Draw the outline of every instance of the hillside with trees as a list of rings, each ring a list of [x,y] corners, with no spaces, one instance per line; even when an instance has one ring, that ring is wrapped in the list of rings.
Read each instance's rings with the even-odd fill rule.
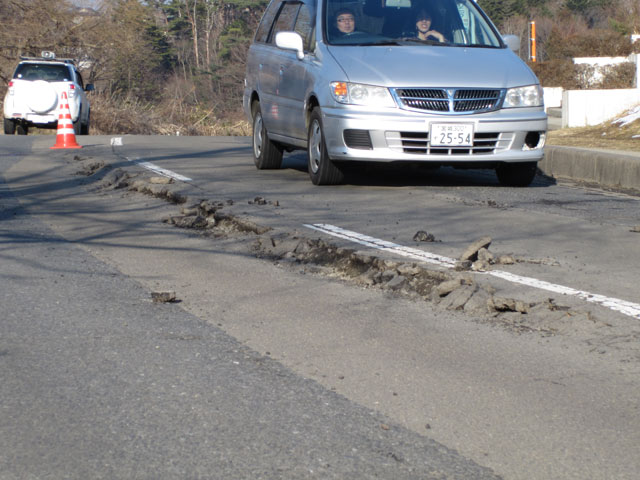
[[[59,56],[77,59],[87,83],[94,83],[97,89],[92,96],[92,132],[204,135],[249,133],[241,109],[241,102],[245,55],[256,27],[268,0],[102,0],[97,10],[77,8],[71,0],[13,0],[0,3],[0,76],[2,97],[19,55],[36,56],[43,50],[53,50]],[[634,50],[628,35],[640,32],[640,1],[630,0],[478,0],[503,34],[515,34],[521,37],[521,56],[526,59],[529,20],[536,20],[538,61],[533,67],[545,85],[581,88],[579,76],[570,59],[575,56],[627,55]],[[618,71],[609,76],[608,84],[622,88],[632,80],[632,72]]]

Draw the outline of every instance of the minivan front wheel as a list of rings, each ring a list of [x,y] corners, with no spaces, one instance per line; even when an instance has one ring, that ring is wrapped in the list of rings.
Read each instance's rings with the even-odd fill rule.
[[[307,142],[308,154],[308,170],[312,183],[316,185],[325,185],[338,184],[342,182],[344,178],[344,174],[330,159],[327,151],[322,124],[320,109],[317,107],[313,109],[310,117]]]
[[[537,170],[537,162],[519,162],[517,163],[503,163],[496,168],[496,173],[499,181],[503,186],[522,187],[529,186],[535,177]]]
[[[283,152],[282,148],[275,144],[269,139],[268,134],[264,125],[263,118],[261,112],[260,105],[257,101],[252,108],[253,116],[253,145],[254,163],[258,169],[277,169],[281,168]]]

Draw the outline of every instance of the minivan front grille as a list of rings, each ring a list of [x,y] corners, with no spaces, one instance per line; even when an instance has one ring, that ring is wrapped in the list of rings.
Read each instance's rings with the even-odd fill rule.
[[[445,112],[449,111],[449,100],[446,91],[441,89],[397,89],[396,91],[403,105],[413,109],[425,110],[430,111]]]
[[[499,109],[504,95],[504,90],[498,89],[479,89],[457,88],[444,89],[430,88],[394,88],[392,92],[403,108],[425,112],[466,114],[486,112]]]
[[[476,132],[474,136],[473,147],[459,147],[455,148],[431,147],[428,132],[393,132],[389,131],[385,134],[388,147],[393,150],[407,154],[420,155],[451,155],[455,156],[462,155],[475,155],[492,154],[501,151],[507,150],[510,146],[513,139],[513,133],[485,132]]]

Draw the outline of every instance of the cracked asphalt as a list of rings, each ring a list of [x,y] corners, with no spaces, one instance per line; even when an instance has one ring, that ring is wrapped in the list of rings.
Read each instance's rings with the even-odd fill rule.
[[[80,459],[92,457],[87,443],[79,440],[91,414],[83,412],[75,424],[71,411],[88,395],[87,412],[105,413],[106,430],[100,421],[93,441],[106,437],[109,429],[148,456],[152,471],[160,472],[177,451],[176,469],[197,468],[196,456],[182,455],[181,445],[203,449],[213,441],[217,453],[226,442],[195,433],[194,441],[154,425],[175,419],[175,430],[207,417],[206,427],[220,423],[224,440],[238,423],[247,429],[212,461],[241,478],[310,478],[309,462],[298,469],[296,460],[324,448],[308,442],[327,439],[329,464],[358,477],[404,478],[383,468],[407,467],[407,478],[491,478],[492,473],[507,478],[634,478],[637,467],[637,322],[596,308],[583,312],[583,302],[549,300],[547,295],[524,297],[525,304],[539,304],[548,311],[527,324],[518,308],[483,313],[459,311],[433,300],[433,291],[453,277],[466,279],[470,272],[431,274],[433,282],[415,294],[382,287],[414,272],[414,264],[399,265],[397,259],[367,260],[378,269],[351,279],[334,267],[346,244],[325,239],[322,250],[313,252],[318,238],[301,227],[274,228],[291,210],[292,192],[280,196],[252,179],[264,174],[241,162],[236,143],[223,140],[205,153],[188,153],[190,172],[214,171],[218,180],[179,187],[177,192],[153,181],[136,166],[116,157],[100,138],[80,153],[49,155],[39,138],[19,156],[10,147],[2,151],[4,174],[19,207],[3,204],[6,220],[30,219],[24,230],[42,231],[44,242],[12,243],[6,258],[17,261],[36,290],[19,281],[8,290],[3,302],[16,308],[21,319],[33,315],[34,321],[7,320],[5,333],[25,328],[24,336],[3,334],[26,351],[47,353],[38,360],[5,362],[8,384],[28,402],[9,401],[15,421],[11,429],[31,442],[38,437],[31,412],[50,412],[36,397],[72,398],[69,402],[53,402],[64,413],[54,414],[48,440],[64,425],[71,425],[60,443],[59,456],[81,442]],[[457,257],[478,235],[478,220],[475,235],[459,236],[460,225],[471,227],[472,212],[509,212],[520,197],[508,190],[494,199],[478,200],[472,188],[451,187],[456,194],[441,205],[434,202],[440,212],[461,208],[449,230],[415,221],[410,228],[396,225],[395,237],[413,236],[420,227],[435,234],[440,252]],[[400,432],[417,452],[393,450],[393,443],[347,454],[348,435],[331,447],[331,438],[300,430],[325,394],[356,410],[312,419],[324,433],[355,419],[355,431],[364,426],[366,445],[389,432]],[[525,252],[508,247],[502,232],[489,250],[522,260],[513,267],[538,274],[565,265],[578,249],[547,256],[542,248]],[[195,198],[212,206],[213,222],[179,228],[167,219],[183,217]],[[139,180],[136,188],[107,189],[102,181],[115,170],[122,166]],[[493,282],[478,288],[502,300],[521,299],[522,290]],[[123,459],[124,478],[144,477],[127,449],[106,450]],[[79,280],[49,276],[50,262],[71,262]],[[217,387],[217,373],[229,372],[229,388],[247,395],[231,394],[227,405]],[[245,375],[255,380],[291,378],[295,386],[246,386]],[[65,342],[45,348],[42,335],[59,323]],[[175,290],[178,303],[153,304],[151,293]],[[306,211],[312,219],[336,210],[336,202],[328,201]],[[55,322],[45,316],[59,311],[97,319]],[[634,223],[634,216],[605,222],[615,234]],[[266,464],[263,477],[253,461],[240,461],[243,446]],[[431,465],[420,464],[429,445],[445,455]],[[296,168],[283,171],[285,192],[300,180]],[[589,240],[597,232],[592,219],[580,227]],[[386,202],[390,212],[379,214],[379,224],[396,210],[392,194]],[[108,354],[126,346],[126,361],[120,363]],[[242,443],[254,437],[253,423],[268,433],[255,436],[258,446]],[[114,465],[106,453],[92,473]],[[290,411],[295,420],[281,428],[276,421]],[[401,187],[400,194],[427,198],[416,189]],[[332,468],[326,467],[321,478],[344,478]],[[543,202],[543,207],[570,219],[570,213]],[[310,404],[295,396],[311,385]],[[613,205],[634,203],[633,198],[614,196]],[[349,254],[364,258],[372,254],[359,247]],[[214,401],[189,398],[190,388]],[[558,188],[525,192],[562,195]],[[372,220],[360,209],[360,227]],[[380,188],[356,185],[366,195]],[[288,393],[284,404],[271,388]],[[100,329],[78,337],[84,326]],[[211,346],[211,352],[207,363],[199,357]],[[237,386],[235,367],[244,369]],[[9,239],[16,225],[2,231]],[[141,370],[151,383],[134,376]],[[426,473],[413,476],[417,464]],[[168,454],[162,462],[156,448]],[[278,470],[283,456],[291,460]],[[306,439],[296,448],[300,432]],[[41,462],[57,465],[50,456]],[[360,425],[360,418],[377,420]],[[159,161],[152,149],[148,159]],[[269,174],[266,183],[279,181]],[[141,438],[131,435],[139,427]]]
[[[51,178],[40,177],[32,188],[6,184],[3,175],[12,164],[30,160],[2,150],[0,157],[0,237],[2,265],[0,348],[0,478],[96,478],[229,478],[268,479],[319,478],[494,479],[495,474],[451,449],[290,370],[264,353],[259,353],[234,339],[220,328],[185,311],[178,303],[153,303],[151,292],[133,279],[100,260],[74,242],[66,240],[35,215],[52,209],[36,200],[37,192],[48,190],[69,200],[74,195]]]

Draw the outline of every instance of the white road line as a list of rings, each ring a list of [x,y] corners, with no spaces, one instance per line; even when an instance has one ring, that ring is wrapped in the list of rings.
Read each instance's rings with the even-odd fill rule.
[[[172,178],[176,180],[187,182],[192,181],[192,179],[188,177],[184,176],[172,171],[158,166],[150,162],[140,161],[136,159],[131,159],[127,158],[128,160],[152,171],[166,177]]]
[[[597,304],[631,317],[640,319],[640,304],[628,301],[587,292],[529,277],[522,276],[499,270],[492,270],[484,272],[476,272],[520,284],[568,296],[573,296],[591,303]],[[438,265],[447,268],[453,268],[456,263],[455,259],[438,255],[375,238],[328,224],[304,224],[305,227],[372,248],[378,249],[405,257]]]
[[[124,157],[129,161],[136,164],[148,169],[160,175],[177,180],[185,182],[189,182],[193,180],[188,177],[184,176],[172,171],[158,166],[150,162],[141,161],[138,159],[132,159],[128,157]],[[122,137],[115,137],[111,139],[111,146],[123,146]]]
[[[393,243],[340,228],[332,225],[322,224],[317,224],[313,225],[305,224],[304,226],[308,228],[317,230],[325,233],[373,248],[387,251],[418,260],[449,268],[453,268],[456,264],[456,260],[446,257],[434,254],[421,250],[403,246]]]

